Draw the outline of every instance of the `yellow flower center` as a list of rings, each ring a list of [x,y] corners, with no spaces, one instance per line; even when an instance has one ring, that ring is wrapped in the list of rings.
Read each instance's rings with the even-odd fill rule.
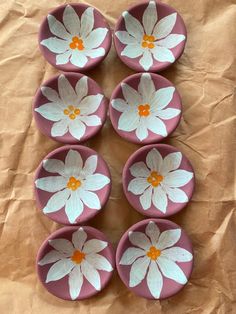
[[[153,246],[152,245],[149,249],[149,251],[145,254],[152,260],[157,260],[157,259],[161,254],[161,250],[160,250]]]
[[[69,116],[70,119],[73,120],[77,117],[76,116],[80,114],[80,109],[76,108],[72,105],[69,106],[65,109],[64,109],[63,113],[68,116]]]
[[[85,257],[85,253],[82,252],[78,250],[76,250],[75,252],[74,250],[73,256],[71,258],[72,261],[77,264],[80,264]]]
[[[81,181],[76,179],[75,177],[70,177],[68,182],[67,183],[67,188],[72,189],[70,190],[74,191],[81,186]]]
[[[147,179],[147,182],[151,184],[153,187],[157,187],[163,180],[164,179],[162,175],[158,174],[156,171],[152,171],[150,175]]]
[[[140,117],[145,117],[149,116],[150,112],[150,105],[148,104],[140,104],[138,107],[138,112]]]
[[[83,40],[80,38],[76,36],[75,35],[72,39],[72,41],[69,46],[70,48],[74,50],[75,49],[82,50],[84,49]]]
[[[157,39],[152,35],[146,35],[146,33],[143,37],[142,43],[141,44],[143,48],[146,48],[153,49],[155,46],[153,42]]]

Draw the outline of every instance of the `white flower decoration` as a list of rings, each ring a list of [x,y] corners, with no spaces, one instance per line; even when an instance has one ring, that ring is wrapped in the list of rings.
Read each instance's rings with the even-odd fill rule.
[[[141,283],[147,274],[147,286],[152,296],[157,299],[159,298],[163,287],[163,276],[183,285],[187,283],[187,279],[181,268],[175,263],[187,262],[191,261],[193,257],[190,252],[178,246],[174,246],[179,240],[181,236],[181,229],[174,229],[163,231],[162,234],[154,222],[150,221],[146,227],[145,233],[139,232],[129,232],[129,241],[136,247],[130,247],[124,252],[119,264],[122,265],[131,265],[129,281],[129,287],[135,287]]]
[[[168,199],[175,203],[183,203],[188,202],[188,197],[184,191],[180,188],[188,183],[193,177],[193,173],[182,169],[178,169],[182,160],[182,154],[178,152],[168,154],[164,159],[156,148],[152,148],[148,153],[146,157],[146,164],[142,161],[133,164],[129,169],[133,177],[136,177],[130,181],[127,190],[136,195],[140,195],[139,200],[143,209],[148,210],[151,206],[152,203],[155,208],[163,213],[166,213],[168,203]]]
[[[139,63],[146,72],[153,66],[153,58],[160,62],[168,62],[172,63],[176,60],[171,50],[171,49],[175,47],[185,39],[185,36],[181,34],[170,34],[176,22],[177,16],[177,12],[166,16],[159,21],[158,22],[156,2],[154,1],[150,1],[142,16],[142,24],[126,10],[123,14],[125,25],[127,31],[117,31],[115,34],[121,43],[125,44],[126,46],[121,53],[122,56],[133,58],[141,57]]]
[[[105,186],[110,183],[110,179],[106,176],[99,173],[95,173],[97,166],[97,155],[92,155],[86,159],[83,166],[83,161],[78,151],[70,149],[65,159],[65,164],[63,161],[56,159],[48,159],[43,161],[43,167],[47,172],[59,174],[56,176],[50,176],[37,179],[35,182],[37,188],[51,193],[55,193],[48,201],[42,212],[46,214],[56,212],[65,206],[65,212],[70,223],[76,223],[76,219],[82,214],[85,204],[88,208],[97,210],[101,209],[101,204],[99,198],[95,192],[101,189]]]
[[[49,14],[47,17],[50,32],[57,37],[52,37],[43,40],[39,43],[47,48],[52,52],[56,54],[56,64],[61,65],[66,64],[70,61],[75,66],[82,68],[87,64],[88,58],[97,58],[105,55],[105,49],[100,46],[104,40],[109,30],[101,27],[94,29],[94,10],[91,6],[85,10],[80,19],[71,5],[67,5],[63,13],[63,23],[57,20],[54,16]]]
[[[86,242],[87,235],[82,227],[72,234],[72,242],[66,239],[57,239],[49,240],[49,244],[55,249],[45,255],[38,263],[41,266],[48,264],[53,264],[48,271],[46,279],[46,283],[59,280],[68,275],[69,290],[72,301],[74,300],[79,296],[85,276],[85,278],[97,291],[101,290],[101,281],[99,273],[99,270],[110,272],[113,270],[112,266],[108,260],[102,255],[98,253],[107,247],[108,243],[104,241],[96,239],[91,239]]]
[[[156,134],[166,137],[167,133],[166,124],[161,120],[166,120],[171,119],[179,115],[181,111],[179,109],[171,108],[166,108],[172,100],[175,89],[174,87],[167,87],[156,90],[154,83],[149,73],[145,73],[141,75],[140,82],[138,86],[138,91],[125,83],[121,83],[121,86],[124,99],[114,99],[111,103],[113,108],[122,113],[119,118],[118,123],[118,129],[127,132],[135,131],[137,137],[141,142],[148,137],[148,130],[149,130]]]
[[[96,126],[101,125],[101,118],[94,114],[97,110],[103,98],[103,94],[88,95],[88,77],[84,76],[78,81],[74,89],[68,80],[64,75],[60,75],[58,79],[58,89],[59,93],[53,89],[45,86],[41,87],[42,94],[50,101],[34,110],[46,119],[54,122],[51,129],[51,136],[56,137],[62,136],[69,132],[75,139],[80,140],[84,135],[86,131],[86,126]]]

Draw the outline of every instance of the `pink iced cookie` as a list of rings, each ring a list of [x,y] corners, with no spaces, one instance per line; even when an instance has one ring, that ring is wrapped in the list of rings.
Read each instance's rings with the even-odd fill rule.
[[[65,227],[58,230],[51,234],[44,242],[39,250],[36,263],[38,275],[40,280],[44,286],[49,292],[58,297],[67,300],[80,300],[88,298],[96,294],[105,287],[111,278],[114,267],[114,255],[112,247],[103,233],[96,229],[91,227],[86,226],[84,227]]]
[[[80,224],[95,216],[108,200],[110,192],[111,186],[110,172],[104,160],[93,150],[84,146],[72,145],[74,146],[65,146],[57,149],[48,154],[40,164],[36,172],[35,179],[35,196],[37,205],[48,217],[57,222],[63,224]]]
[[[106,120],[107,108],[107,104],[108,102],[101,89],[95,81],[84,75],[77,73],[68,73],[55,76],[43,83],[43,84],[38,90],[35,96],[33,110],[33,114],[38,127],[42,133],[60,142],[74,144],[85,141],[92,137],[99,132]]]
[[[129,76],[125,79],[116,87],[111,96],[109,109],[111,122],[114,128],[119,135],[129,141],[139,144],[148,144],[158,142],[162,140],[174,131],[180,121],[182,108],[181,100],[178,92],[175,87],[170,81],[159,75],[148,73],[140,73]]]
[[[100,12],[94,8],[85,4],[78,3],[61,5],[49,13],[42,23],[39,32],[39,47],[46,60],[52,65],[62,71],[78,71],[82,72],[90,70],[101,62],[105,58],[111,47],[111,32],[109,26]]]
[[[122,237],[118,245],[116,255],[116,264],[119,275],[121,279],[128,288],[138,295],[148,299],[162,299],[170,297],[179,292],[188,281],[192,271],[193,265],[193,252],[191,243],[187,235],[178,225],[170,221],[161,219],[148,219],[140,222],[129,228]]]
[[[191,198],[194,190],[194,174],[192,166],[185,156],[173,146],[162,144],[156,144],[143,147],[134,152],[127,161],[123,170],[123,186],[124,192],[130,204],[138,211],[142,214],[151,217],[163,218],[175,214],[184,208]]]
[[[138,4],[125,11],[119,19],[115,28],[114,42],[117,53],[120,58],[127,66],[136,71],[141,72],[145,71],[156,72],[164,69],[168,67],[180,57],[183,52],[185,45],[187,33],[184,23],[180,15],[171,7],[159,1],[146,1]]]

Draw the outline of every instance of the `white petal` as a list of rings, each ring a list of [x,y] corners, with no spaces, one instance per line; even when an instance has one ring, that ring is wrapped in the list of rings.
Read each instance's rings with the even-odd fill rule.
[[[94,9],[92,7],[88,7],[83,13],[81,17],[81,27],[80,32],[81,36],[83,39],[92,31],[94,24]]]
[[[172,87],[167,87],[159,89],[155,92],[151,102],[152,104],[152,110],[153,108],[153,107],[157,108],[151,111],[154,113],[158,112],[162,109],[163,109],[169,104],[173,97],[174,91],[175,93],[175,88],[171,86]]]
[[[180,34],[171,34],[169,35],[165,38],[161,40],[160,40],[156,43],[159,45],[170,49],[175,47],[180,43],[185,40],[186,37],[184,35]]]
[[[90,191],[96,191],[101,189],[105,186],[110,183],[110,179],[106,176],[102,174],[96,173],[97,174],[93,174],[87,177],[84,183],[83,188]]]
[[[131,44],[137,44],[137,40],[134,37],[130,36],[128,32],[126,31],[117,31],[116,33],[115,31],[115,35],[119,40],[120,42],[126,45]]]
[[[185,275],[179,266],[174,262],[163,257],[159,257],[157,260],[157,262],[164,277],[171,279],[178,283],[182,284],[186,284],[187,283],[187,279]]]
[[[182,160],[182,156],[181,152],[174,152],[176,153],[171,153],[166,156],[163,161],[162,174],[165,175],[171,171],[175,170],[179,168]]]
[[[139,123],[139,117],[136,111],[132,108],[130,109],[129,107],[129,109],[123,112],[120,117],[118,121],[118,129],[123,131],[130,132],[136,129]]]
[[[150,185],[147,181],[147,179],[145,178],[135,178],[130,181],[128,187],[128,191],[132,192],[133,194],[138,195],[142,194]]]
[[[125,83],[121,83],[122,92],[123,94],[125,99],[129,105],[138,105],[142,103],[142,98],[140,94],[133,88],[127,84]]]
[[[63,176],[65,174],[64,171],[64,167],[65,167],[64,163],[60,160],[56,159],[50,159],[52,158],[44,160],[43,161],[43,168],[48,172],[53,173],[57,173]]]
[[[82,170],[81,175],[83,175],[83,178],[85,178],[90,175],[92,175],[95,171],[97,167],[97,161],[98,157],[96,155],[92,155],[87,158],[85,162],[84,167]]]
[[[60,260],[51,266],[47,274],[46,283],[59,280],[69,274],[73,267],[74,267],[74,263],[69,259],[63,259],[65,260]]]
[[[83,166],[83,161],[81,156],[79,152],[75,150],[71,149],[70,149],[67,154],[65,160],[65,172],[68,177],[73,176],[77,177]]]
[[[55,103],[48,103],[36,108],[35,109],[36,113],[37,112],[46,119],[52,121],[56,121],[60,120],[63,116],[63,112],[61,107]]]
[[[100,240],[96,239],[91,239],[86,242],[85,243],[83,248],[83,252],[86,254],[92,254],[97,253],[101,251],[108,246],[108,243],[105,241]]]
[[[47,176],[49,177],[40,178],[35,181],[36,186],[37,188],[51,193],[59,191],[65,188],[66,188],[67,181],[64,177],[60,176]]]
[[[164,184],[169,186],[170,187],[180,187],[186,185],[193,177],[193,173],[185,170],[180,170],[180,169],[169,173],[166,175],[163,181]]]
[[[138,126],[135,133],[137,137],[140,141],[142,141],[148,137],[148,126],[146,122],[147,122],[145,117],[143,118],[141,118],[139,122]]]
[[[103,28],[99,27],[91,31],[91,32],[85,39],[84,37],[84,42],[85,48],[89,50],[90,49],[96,48],[101,45],[105,38],[108,32],[108,30],[107,28]]]
[[[119,263],[121,265],[129,265],[133,264],[134,261],[138,258],[145,255],[147,253],[142,249],[133,247],[129,247],[123,254]]]
[[[83,260],[83,261],[81,264],[81,270],[83,274],[88,281],[97,291],[101,290],[101,282],[99,274],[97,270],[85,260]]]
[[[44,265],[53,263],[61,259],[65,258],[65,255],[55,250],[52,250],[46,254],[38,263],[38,264],[42,266]]]
[[[105,55],[105,49],[102,47],[98,47],[100,48],[96,48],[94,49],[88,50],[85,52],[86,56],[90,57],[91,58],[97,58]]]
[[[148,272],[147,277],[147,285],[151,294],[155,299],[159,299],[162,290],[163,284],[163,279],[161,274],[155,261],[151,261]]]
[[[127,108],[128,110],[128,105],[126,101],[120,98],[116,98],[118,99],[113,99],[111,102],[112,107],[118,111],[120,112],[124,112]]]
[[[95,95],[90,95],[84,98],[83,99],[79,105],[79,107],[81,111],[81,115],[88,115],[93,113],[96,112],[99,107],[100,104],[104,96],[101,94],[97,94]]]
[[[71,50],[69,50],[61,54],[56,55],[56,64],[58,65],[63,64],[67,64],[69,61],[69,59],[71,55]]]
[[[139,199],[142,206],[144,210],[148,210],[151,206],[152,195],[153,189],[151,185],[149,188],[144,191],[144,192],[140,197],[140,199]]]
[[[148,71],[153,64],[153,60],[151,52],[149,50],[145,50],[142,57],[139,61],[140,65],[142,66],[145,71]]]
[[[180,247],[173,247],[166,249],[161,252],[161,256],[176,262],[188,262],[192,260],[193,258],[192,254],[188,251],[187,250]]]
[[[129,44],[121,51],[121,55],[124,56],[131,58],[136,58],[142,55],[143,54],[143,50],[140,44],[135,43],[133,44]]]
[[[166,126],[164,122],[158,118],[154,116],[149,116],[148,119],[147,125],[149,130],[150,130],[154,133],[162,136],[165,137],[168,135],[167,132]]]
[[[188,197],[184,191],[178,188],[173,188],[165,187],[166,192],[170,200],[175,203],[185,203],[189,201]]]
[[[166,194],[163,190],[161,186],[160,185],[154,189],[154,192],[152,198],[153,205],[159,210],[163,213],[166,213],[167,205],[168,202]]]
[[[156,37],[154,38],[160,39],[165,37],[170,34],[176,22],[177,14],[178,13],[174,13],[167,16],[166,16],[159,21],[154,28],[153,33],[153,35]]]
[[[163,110],[158,111],[158,112],[157,116],[162,119],[164,120],[168,120],[173,118],[179,115],[181,111],[178,109],[172,108],[168,108]]]
[[[88,91],[88,77],[86,76],[82,76],[82,78],[77,81],[75,88],[75,90],[77,94],[77,100],[78,104],[86,95],[87,97]]]
[[[144,27],[145,32],[147,35],[151,35],[154,27],[157,21],[157,10],[155,1],[149,1],[148,5],[144,12],[142,20]]]
[[[129,13],[128,11],[124,11],[122,15],[124,19],[125,23],[125,26],[129,34],[136,38],[137,40],[141,40],[144,34],[144,31],[142,26],[140,22],[130,14]]]
[[[86,233],[81,226],[79,229],[72,234],[72,242],[75,248],[81,251],[84,244],[87,238],[87,234]]]
[[[54,37],[50,37],[50,38],[42,40],[40,43],[42,45],[48,48],[51,52],[56,53],[62,53],[66,52],[69,48],[69,45],[67,41]]]
[[[83,282],[83,276],[80,269],[80,266],[76,266],[71,272],[69,275],[69,288],[71,299],[74,300],[79,296]]]
[[[71,135],[75,138],[79,140],[84,136],[86,129],[85,125],[78,119],[75,120],[72,120],[74,121],[69,124],[69,131]]]
[[[152,245],[156,247],[157,245],[160,233],[160,231],[158,227],[155,222],[151,221],[147,224],[145,231],[146,235],[150,238]]]
[[[49,28],[52,34],[53,34],[60,38],[64,39],[71,40],[71,36],[66,30],[62,23],[56,19],[53,15],[49,14],[47,17]]]
[[[157,171],[159,173],[161,168],[162,168],[163,159],[161,155],[157,149],[156,148],[152,148],[148,153],[146,157],[146,161],[147,165],[151,171]]]
[[[80,120],[88,126],[96,126],[101,125],[101,121],[100,117],[99,117],[96,115],[92,115],[90,116],[82,116],[81,115]]]
[[[41,89],[42,94],[50,101],[53,102],[60,103],[61,101],[57,92],[57,91],[51,88],[46,86],[42,86]]]
[[[85,54],[77,50],[73,50],[72,53],[70,60],[72,64],[78,67],[83,68],[86,64],[88,62],[88,58],[85,55]]]
[[[98,197],[95,193],[88,191],[86,191],[82,189],[79,190],[79,195],[81,199],[86,206],[91,209],[97,209],[97,210],[101,209],[101,205],[100,201]]]
[[[146,251],[150,249],[151,243],[148,237],[142,232],[134,231],[136,232],[131,231],[130,233],[129,231],[129,241],[134,245]]]
[[[132,176],[137,177],[147,178],[149,176],[150,172],[150,171],[147,167],[145,163],[142,161],[138,162],[137,162],[132,165],[129,169],[132,175]]]
[[[49,240],[49,244],[56,250],[60,252],[61,254],[65,254],[67,256],[71,256],[73,253],[74,249],[72,244],[69,240],[65,239],[51,239],[53,240]]]
[[[153,81],[150,74],[148,73],[143,73],[141,76],[140,82],[138,88],[139,93],[142,95],[143,99],[143,103],[150,103],[150,101],[152,98],[153,94],[154,94],[156,89],[155,88]]]
[[[67,5],[63,13],[63,22],[70,34],[77,36],[79,36],[80,32],[80,20],[77,14],[72,6],[68,5]]]
[[[70,198],[66,201],[65,208],[65,212],[70,223],[76,223],[76,219],[82,214],[83,210],[84,207],[82,202],[78,196],[78,192],[77,191],[73,191],[71,194]]]
[[[64,119],[60,121],[54,123],[51,129],[51,136],[55,137],[62,136],[67,133],[68,129],[68,124],[67,119]]]
[[[170,229],[172,230],[167,230],[162,232],[159,238],[157,246],[159,250],[162,250],[172,246],[178,242],[181,236],[181,229]]]
[[[148,266],[149,266],[150,260],[147,256],[143,256],[145,257],[138,258],[133,264],[130,271],[129,287],[134,287],[141,283],[145,276],[146,275]]]
[[[58,86],[59,94],[64,104],[68,105],[67,106],[75,104],[77,101],[77,96],[74,89],[71,85],[69,81],[65,76],[66,75],[61,74],[58,79]]]
[[[108,259],[103,256],[99,254],[88,254],[85,259],[96,269],[105,271],[110,272],[113,270],[112,266],[108,260]]]
[[[155,59],[160,62],[168,62],[173,63],[175,60],[175,58],[172,52],[167,48],[159,46],[157,46],[151,50]]]
[[[64,207],[67,200],[70,194],[70,192],[68,189],[64,189],[64,190],[58,192],[53,195],[49,200],[46,205],[43,209],[43,211],[45,214],[55,212],[59,210],[63,207]]]

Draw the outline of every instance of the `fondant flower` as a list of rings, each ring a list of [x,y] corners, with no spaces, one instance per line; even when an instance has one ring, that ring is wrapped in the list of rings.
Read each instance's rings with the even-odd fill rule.
[[[180,110],[173,108],[166,108],[172,99],[175,91],[175,87],[167,87],[156,90],[154,83],[149,73],[145,73],[141,75],[140,82],[138,86],[138,91],[133,88],[126,83],[122,83],[121,86],[124,99],[116,99],[112,100],[112,107],[122,113],[119,118],[118,123],[118,129],[127,132],[135,131],[137,137],[141,142],[148,137],[148,130],[149,130],[156,134],[166,137],[167,133],[166,124],[161,120],[168,120],[180,115]]]
[[[193,177],[193,173],[179,168],[182,160],[182,154],[179,152],[171,153],[163,158],[157,149],[153,148],[148,153],[146,157],[146,164],[142,161],[133,164],[129,169],[133,177],[136,177],[130,181],[127,190],[136,195],[140,195],[139,199],[142,207],[144,210],[148,210],[151,206],[152,203],[155,208],[163,213],[166,213],[168,203],[168,199],[175,203],[183,203],[188,202],[188,197],[184,191],[180,188],[187,184]]]
[[[48,252],[38,263],[39,265],[43,266],[47,264],[53,264],[48,271],[45,283],[59,280],[68,275],[69,291],[72,300],[75,300],[79,295],[83,284],[84,278],[97,290],[101,290],[101,281],[99,272],[100,270],[110,272],[112,271],[112,265],[102,254],[97,254],[107,247],[108,243],[104,241],[96,239],[91,239],[86,241],[87,235],[81,226],[79,229],[72,234],[72,242],[66,239],[57,239],[49,240],[49,244],[55,249]]]
[[[80,19],[72,6],[68,5],[64,8],[63,17],[63,24],[50,14],[47,17],[50,32],[57,37],[50,37],[41,41],[40,44],[48,48],[52,52],[56,54],[56,65],[66,64],[70,61],[74,65],[78,67],[83,68],[88,61],[88,58],[97,58],[105,55],[105,49],[100,46],[104,40],[109,29],[100,27],[94,29],[94,10],[91,6],[85,10]]]
[[[75,138],[79,140],[83,137],[86,131],[86,126],[94,126],[101,125],[101,119],[93,113],[96,112],[102,100],[103,96],[102,94],[88,95],[88,79],[85,75],[78,81],[74,89],[68,80],[64,75],[60,75],[58,79],[58,89],[59,93],[50,87],[41,87],[42,94],[50,101],[34,110],[46,119],[54,122],[51,129],[51,136],[55,137],[62,136],[68,132]]]
[[[101,204],[99,198],[95,192],[101,189],[108,184],[109,184],[110,180],[107,176],[95,172],[97,167],[97,156],[95,155],[89,156],[84,163],[78,151],[70,149],[65,159],[65,164],[63,161],[55,159],[48,159],[43,161],[43,168],[48,172],[59,175],[53,176],[49,176],[37,179],[35,182],[37,188],[52,193],[56,193],[51,196],[43,210],[45,214],[56,212],[65,206],[65,212],[70,223],[75,223],[77,218],[82,214],[85,204],[88,208],[97,210],[101,209]]]
[[[120,42],[126,45],[121,54],[122,55],[132,59],[140,57],[139,63],[146,72],[153,66],[153,58],[160,62],[168,62],[172,63],[176,60],[171,50],[171,49],[175,47],[185,39],[185,36],[181,34],[170,34],[176,22],[177,16],[177,12],[164,17],[158,21],[156,2],[154,1],[150,1],[142,16],[142,24],[126,10],[123,14],[126,30],[124,31],[117,31],[115,34],[118,38]]]
[[[119,263],[121,265],[132,265],[130,270],[129,285],[130,287],[134,287],[138,285],[146,278],[148,288],[151,294],[155,298],[159,299],[163,286],[163,276],[183,285],[187,283],[187,279],[181,267],[175,263],[187,262],[191,261],[193,257],[190,252],[178,246],[174,246],[179,240],[181,236],[181,229],[172,229],[161,232],[154,222],[150,221],[146,227],[145,232],[129,232],[129,241],[136,247],[129,247],[123,254]]]

